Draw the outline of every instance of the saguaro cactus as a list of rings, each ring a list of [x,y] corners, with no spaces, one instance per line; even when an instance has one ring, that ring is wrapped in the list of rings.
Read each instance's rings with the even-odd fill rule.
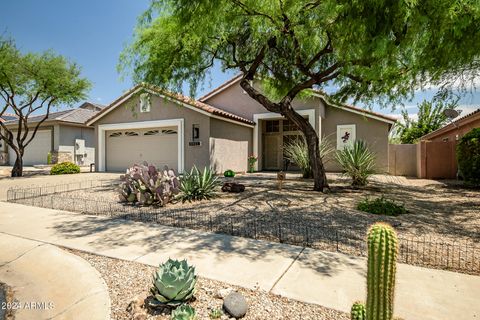
[[[352,307],[351,310],[351,320],[366,320],[366,308],[364,304],[360,302],[355,302]]]
[[[368,320],[391,320],[393,317],[394,292],[395,286],[396,262],[398,253],[398,239],[395,231],[390,225],[383,223],[376,223],[369,230],[367,239],[368,245],[367,296],[367,303],[366,307]]]

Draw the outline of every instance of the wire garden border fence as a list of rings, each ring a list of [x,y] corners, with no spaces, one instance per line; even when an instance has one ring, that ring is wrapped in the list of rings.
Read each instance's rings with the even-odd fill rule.
[[[262,240],[266,240],[335,252],[339,252],[359,256],[366,256],[367,252],[365,237],[366,230],[362,230],[346,227],[335,227],[309,223],[300,223],[296,221],[277,221],[258,215],[250,214],[234,215],[226,210],[214,214],[194,212],[196,210],[180,210],[167,207],[141,207],[114,201],[110,199],[80,197],[72,192],[85,189],[103,188],[111,190],[115,185],[111,180],[91,180],[66,184],[41,186],[18,189],[9,189],[7,193],[7,201],[26,205],[74,212],[93,215],[100,215],[116,218],[161,224],[167,226],[192,229]],[[473,241],[439,241],[423,237],[399,235],[399,262],[408,264],[475,274],[480,274],[480,249]]]

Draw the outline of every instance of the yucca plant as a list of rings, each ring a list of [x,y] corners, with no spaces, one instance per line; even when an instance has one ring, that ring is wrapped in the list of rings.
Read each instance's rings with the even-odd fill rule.
[[[304,136],[300,136],[297,138],[290,142],[284,144],[284,157],[291,162],[296,164],[301,170],[304,178],[309,178],[313,177],[313,172],[310,164],[310,160],[308,152],[308,147]],[[324,164],[330,160],[330,155],[335,151],[329,139],[324,137],[321,141],[319,147],[320,151],[320,155]]]
[[[164,264],[160,264],[159,267],[153,276],[153,287],[151,288],[151,292],[159,305],[177,306],[189,300],[193,297],[195,290],[195,286],[197,278],[195,274],[195,267],[189,266],[186,260],[179,261],[177,260],[168,259]]]
[[[180,193],[178,197],[183,202],[188,201],[205,200],[209,200],[217,196],[216,190],[219,186],[220,182],[213,171],[208,168],[204,168],[203,172],[201,172],[194,166],[189,173],[185,173],[181,180],[180,187]]]
[[[374,153],[369,150],[366,143],[360,140],[356,140],[351,146],[346,146],[343,150],[339,150],[336,154],[336,158],[342,167],[345,175],[349,176],[352,180],[352,186],[362,186],[366,185],[370,176],[375,173],[376,159]]]
[[[194,308],[189,305],[185,304],[184,304],[172,311],[171,316],[171,320],[195,320],[196,318],[196,312]]]

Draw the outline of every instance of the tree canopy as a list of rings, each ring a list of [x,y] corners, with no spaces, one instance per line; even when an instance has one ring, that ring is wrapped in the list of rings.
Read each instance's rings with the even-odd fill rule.
[[[76,64],[69,61],[64,57],[51,51],[40,53],[21,53],[12,40],[5,40],[0,38],[0,102],[0,116],[7,112],[12,112],[18,116],[18,124],[13,130],[1,122],[0,138],[4,140],[17,153],[17,161],[11,175],[22,175],[21,160],[25,147],[33,140],[38,129],[47,118],[52,107],[78,102],[86,97],[86,92],[90,87],[89,81],[80,76],[80,69]],[[39,113],[43,114],[39,121],[30,124],[28,118]]]
[[[283,97],[290,93],[294,96],[306,88],[314,86],[318,88],[333,87],[339,89],[330,97],[341,101],[351,98],[365,102],[396,102],[412,95],[415,90],[425,85],[462,86],[478,74],[480,45],[480,2],[472,0],[405,0],[401,1],[369,0],[356,1],[342,0],[153,0],[149,9],[140,17],[133,42],[121,55],[120,70],[133,72],[136,80],[149,82],[177,91],[187,82],[190,86],[192,96],[215,62],[219,61],[223,69],[233,69],[246,73],[254,68],[256,77],[263,79],[266,88],[278,97]]]
[[[410,144],[417,143],[421,137],[442,127],[447,123],[448,118],[443,112],[447,109],[455,109],[457,105],[456,101],[446,102],[436,100],[432,101],[424,101],[418,105],[418,109],[417,118],[415,119],[410,116],[406,110],[402,110],[403,123],[397,123],[398,132],[397,132],[400,142],[404,144]]]

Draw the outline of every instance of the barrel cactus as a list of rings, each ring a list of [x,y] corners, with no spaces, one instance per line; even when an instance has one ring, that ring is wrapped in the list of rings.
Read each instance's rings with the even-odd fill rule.
[[[398,252],[398,241],[396,232],[390,225],[383,223],[376,223],[369,230],[367,239],[368,243],[368,260],[367,283],[368,292],[367,293],[367,319],[372,320],[391,320],[393,316],[394,293],[395,285],[396,263]]]
[[[171,316],[171,320],[195,320],[196,318],[196,312],[194,308],[189,305],[185,304],[184,304],[173,310]]]
[[[224,173],[224,177],[230,178],[231,176],[231,178],[235,177],[235,173],[234,171],[229,169],[230,170],[226,170]]]
[[[367,291],[367,303],[366,307],[360,303],[356,302],[352,307],[351,312],[351,320],[359,319],[378,320],[393,320],[394,291],[395,287],[396,263],[398,252],[398,239],[395,230],[389,225],[385,223],[376,223],[369,229],[367,238],[368,252]]]
[[[151,292],[160,305],[177,306],[189,300],[193,297],[197,278],[195,274],[195,267],[189,266],[186,260],[181,261],[169,259],[165,264],[161,264],[153,276],[153,285]]]
[[[366,308],[364,304],[360,302],[355,302],[352,307],[351,310],[351,320],[366,320]]]

